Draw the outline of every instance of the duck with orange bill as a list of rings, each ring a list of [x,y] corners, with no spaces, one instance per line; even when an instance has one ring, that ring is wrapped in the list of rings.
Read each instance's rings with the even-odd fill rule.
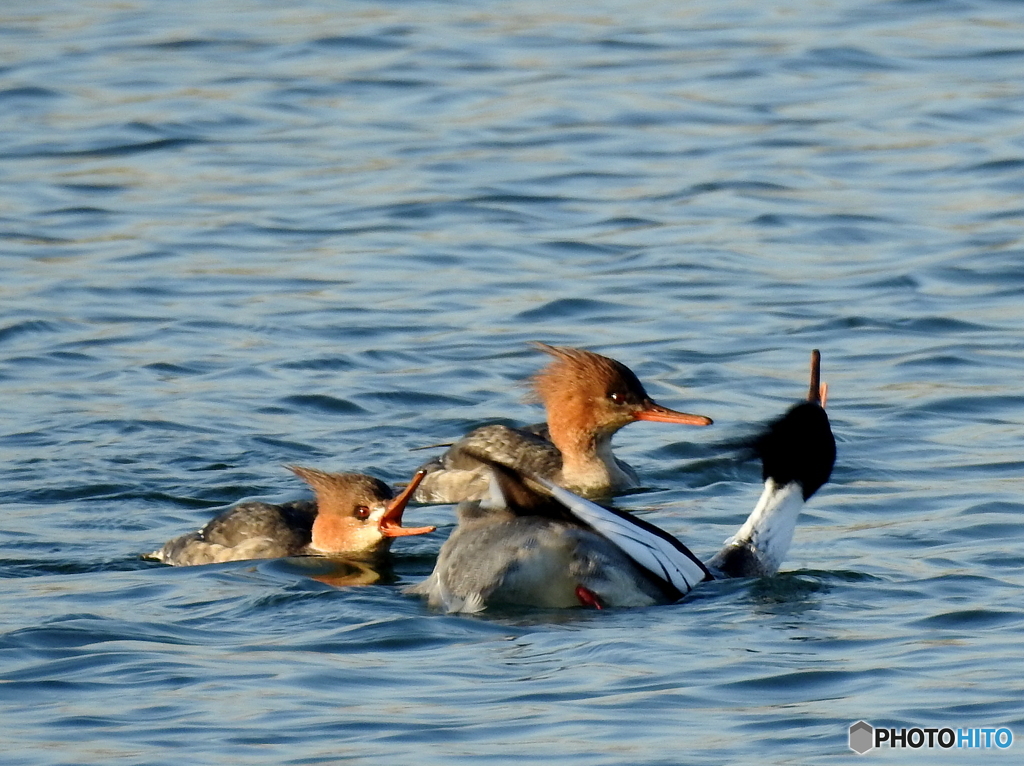
[[[478,428],[450,446],[445,453],[421,467],[428,473],[413,499],[421,503],[452,503],[468,500],[482,500],[489,493],[490,471],[476,458],[481,457],[522,474],[543,477],[582,496],[598,499],[641,486],[636,472],[612,453],[612,436],[623,427],[638,420],[700,426],[712,425],[710,418],[669,409],[652,400],[635,374],[621,362],[586,350],[535,343],[535,347],[553,357],[553,361],[532,379],[532,390],[546,408],[547,424],[520,429],[497,424]]]
[[[524,475],[479,454],[478,459],[491,473],[491,495],[485,501],[461,503],[458,509],[458,526],[442,547],[432,575],[407,591],[427,598],[430,606],[451,612],[477,612],[492,606],[511,605],[546,607],[621,607],[673,603],[703,581],[728,577],[767,576],[775,573],[789,548],[800,509],[830,478],[836,455],[835,441],[825,410],[824,386],[819,385],[820,353],[812,353],[812,381],[809,399],[790,408],[784,415],[770,424],[752,446],[762,460],[764,488],[760,499],[741,529],[705,564],[671,534],[624,511],[606,508],[575,494],[541,475]]]
[[[313,488],[316,500],[301,500],[278,505],[256,501],[244,502],[220,514],[199,530],[173,539],[147,557],[178,566],[307,555],[349,557],[370,557],[387,552],[396,537],[429,533],[434,527],[402,527],[402,516],[408,502],[423,478],[424,472],[418,472],[403,492],[396,497],[385,483],[368,475],[353,473],[329,473],[310,468],[288,467]]]

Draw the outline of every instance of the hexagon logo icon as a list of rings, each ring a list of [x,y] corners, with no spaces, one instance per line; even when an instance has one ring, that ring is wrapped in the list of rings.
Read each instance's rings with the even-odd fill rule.
[[[849,748],[859,754],[865,754],[874,747],[873,741],[874,737],[873,734],[874,730],[872,725],[860,719],[849,727]]]

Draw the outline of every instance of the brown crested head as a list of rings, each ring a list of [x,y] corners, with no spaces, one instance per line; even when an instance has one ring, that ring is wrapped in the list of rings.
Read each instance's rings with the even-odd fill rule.
[[[370,553],[388,549],[392,537],[432,532],[434,527],[406,528],[401,526],[402,514],[409,499],[422,477],[418,475],[396,499],[387,484],[371,476],[354,473],[330,473],[311,468],[288,466],[290,470],[304,480],[313,488],[317,502],[317,516],[313,524],[311,547],[320,553],[349,554]]]
[[[676,411],[663,407],[652,400],[635,374],[623,364],[615,360],[586,350],[567,347],[556,347],[537,342],[531,345],[554,357],[554,361],[532,378],[533,390],[545,405],[550,423],[561,414],[579,424],[586,423],[591,430],[611,433],[636,420],[646,420],[694,425],[711,425],[711,418]]]

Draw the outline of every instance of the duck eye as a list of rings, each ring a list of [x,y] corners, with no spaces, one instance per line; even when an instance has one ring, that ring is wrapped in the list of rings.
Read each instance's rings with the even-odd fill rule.
[[[370,509],[365,506],[358,506],[355,510],[355,515],[358,520],[364,521],[369,518],[370,514]]]
[[[625,401],[625,396],[621,393],[616,391],[609,394],[608,397],[613,403],[618,404],[623,404]]]

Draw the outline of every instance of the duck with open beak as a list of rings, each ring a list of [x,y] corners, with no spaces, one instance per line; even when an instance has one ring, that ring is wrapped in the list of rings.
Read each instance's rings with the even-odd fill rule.
[[[147,557],[174,565],[192,565],[241,560],[310,555],[366,558],[386,553],[396,537],[430,533],[435,527],[402,527],[402,516],[410,499],[423,479],[425,472],[419,471],[397,498],[385,483],[368,475],[352,473],[330,473],[311,468],[289,467],[293,472],[310,484],[315,493],[316,500],[295,501],[279,505],[253,501],[242,503],[220,514],[199,530],[173,539]]]

